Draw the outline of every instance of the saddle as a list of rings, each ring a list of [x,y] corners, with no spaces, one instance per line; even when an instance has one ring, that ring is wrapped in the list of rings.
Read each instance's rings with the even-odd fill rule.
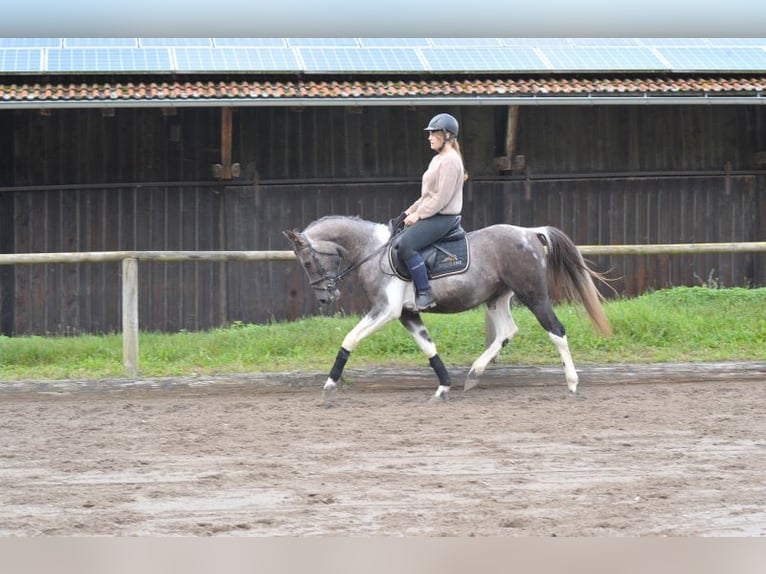
[[[446,235],[435,243],[425,248],[420,251],[427,269],[429,278],[434,279],[445,276],[463,273],[468,269],[470,262],[470,254],[467,235],[461,224],[461,219],[458,215],[454,225]],[[399,278],[405,280],[411,280],[410,274],[404,262],[399,258],[395,236],[388,249],[388,258],[392,268]],[[397,231],[396,226],[392,230]]]

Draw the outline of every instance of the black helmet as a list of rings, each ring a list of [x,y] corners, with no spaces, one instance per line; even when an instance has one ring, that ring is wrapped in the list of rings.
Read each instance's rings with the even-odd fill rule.
[[[455,137],[458,137],[459,126],[458,121],[452,115],[445,113],[440,113],[433,117],[424,131],[432,131],[443,130],[450,133]]]

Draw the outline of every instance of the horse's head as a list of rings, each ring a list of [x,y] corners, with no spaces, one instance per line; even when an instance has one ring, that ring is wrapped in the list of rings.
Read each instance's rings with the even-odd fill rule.
[[[282,233],[291,242],[293,251],[308,277],[311,286],[314,291],[317,301],[321,304],[326,304],[337,300],[341,294],[336,285],[339,278],[341,255],[339,249],[330,242],[317,242],[316,248],[306,236],[297,230],[286,230]]]

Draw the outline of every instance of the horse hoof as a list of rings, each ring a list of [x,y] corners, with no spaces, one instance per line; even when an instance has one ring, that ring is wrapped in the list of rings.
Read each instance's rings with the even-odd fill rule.
[[[430,404],[441,404],[446,403],[449,399],[449,393],[444,392],[446,393],[436,394],[431,397],[428,402]]]
[[[476,375],[475,371],[471,370],[468,374],[464,384],[464,392],[472,389],[478,385],[479,379],[478,375]]]
[[[334,384],[330,385],[326,385],[323,391],[323,397],[325,406],[332,406],[336,398],[337,392],[337,386]]]

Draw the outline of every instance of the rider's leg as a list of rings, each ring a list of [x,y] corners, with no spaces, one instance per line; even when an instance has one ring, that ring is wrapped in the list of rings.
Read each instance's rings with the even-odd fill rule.
[[[404,262],[407,267],[413,280],[416,292],[415,303],[415,307],[417,311],[421,311],[436,305],[430,285],[426,267],[423,259],[420,253],[416,253]]]
[[[443,237],[452,227],[455,223],[455,216],[438,215],[429,218],[423,219],[403,230],[398,237],[396,245],[401,259],[407,267],[412,277],[416,292],[415,307],[419,311],[435,306],[434,296],[431,290],[426,268],[419,251]]]

